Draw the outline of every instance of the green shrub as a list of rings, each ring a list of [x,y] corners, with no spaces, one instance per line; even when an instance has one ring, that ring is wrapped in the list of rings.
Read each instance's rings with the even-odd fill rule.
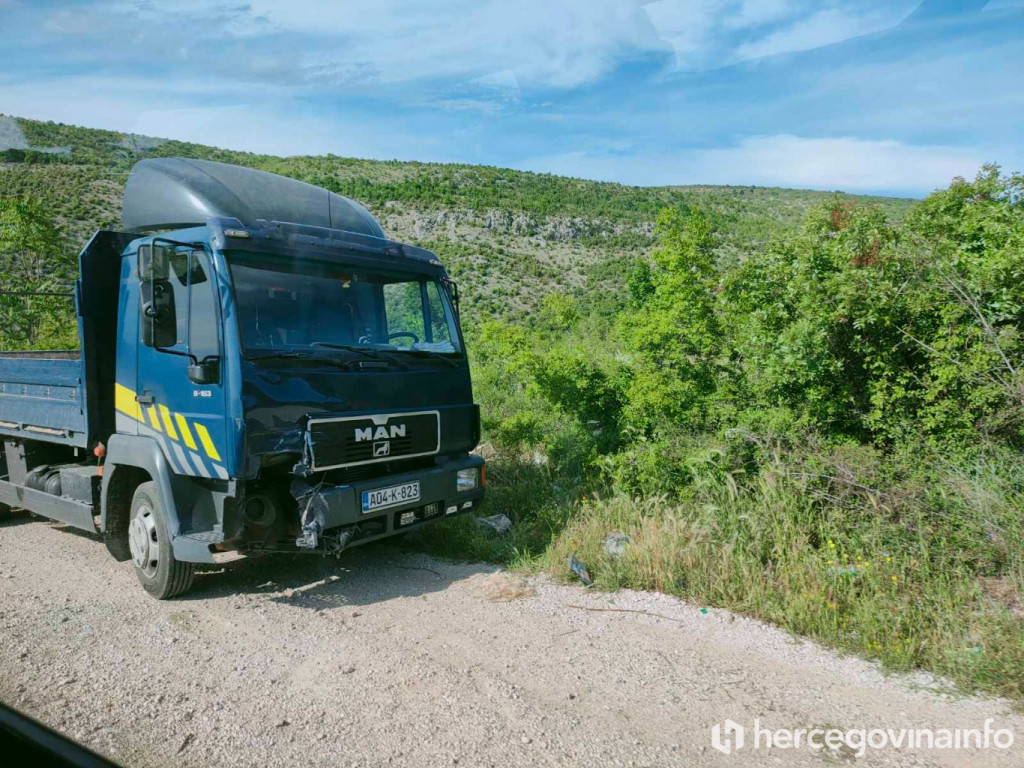
[[[78,347],[77,318],[73,299],[69,296],[27,296],[18,294],[37,292],[46,293],[72,293],[76,274],[76,261],[60,228],[52,215],[50,207],[41,198],[26,196],[22,197],[0,197],[0,349],[73,349]]]
[[[0,186],[0,290],[68,290],[75,273],[74,249],[100,224],[118,221],[120,194],[130,166],[142,157],[185,156],[249,165],[318,184],[368,203],[389,221],[451,209],[477,222],[475,235],[444,234],[420,243],[437,251],[464,289],[463,314],[489,458],[488,512],[507,514],[515,524],[509,536],[488,536],[470,518],[452,520],[408,537],[408,545],[454,556],[543,565],[562,575],[569,552],[580,555],[602,586],[653,588],[760,617],[902,669],[926,667],[972,686],[1024,699],[1024,522],[1024,337],[1024,178],[989,167],[917,203],[745,187],[638,188],[493,168],[326,157],[278,158],[22,119],[20,125],[33,149],[7,151]],[[0,345],[74,346],[74,309],[48,300],[1,296]],[[552,226],[577,230],[577,240],[539,246],[537,234]],[[632,538],[622,559],[606,554],[603,537],[618,530]],[[67,146],[71,153],[50,154],[39,149]]]
[[[940,456],[918,454],[909,475],[899,481],[878,455],[822,454],[818,445],[805,454],[773,446],[759,457],[760,472],[752,477],[721,471],[704,472],[688,498],[674,503],[657,495],[640,499],[622,494],[578,504],[565,530],[543,558],[544,565],[558,575],[570,577],[566,564],[570,552],[582,559],[601,588],[657,589],[704,605],[727,608],[771,621],[787,629],[874,657],[893,669],[928,668],[971,688],[979,688],[1018,698],[1024,697],[1024,618],[1009,611],[1006,595],[1023,594],[1024,527],[1020,521],[1024,472],[1019,461],[1001,449],[989,449],[985,458],[952,472]],[[625,533],[631,539],[621,558],[608,554],[603,545],[609,533]],[[882,481],[883,491],[868,486],[873,479]]]

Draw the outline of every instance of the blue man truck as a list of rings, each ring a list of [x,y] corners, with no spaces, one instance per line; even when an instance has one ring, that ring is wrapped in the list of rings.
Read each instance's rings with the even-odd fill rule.
[[[263,551],[331,554],[477,508],[484,494],[485,462],[472,452],[480,438],[479,407],[473,403],[456,286],[432,251],[389,240],[366,208],[329,190],[253,169],[188,158],[141,160],[132,170],[124,191],[123,231],[98,230],[81,253],[75,292],[80,350],[66,352],[0,352],[0,519],[18,508],[101,535],[113,557],[131,562],[145,590],[160,600],[182,594],[193,585],[195,565]]]

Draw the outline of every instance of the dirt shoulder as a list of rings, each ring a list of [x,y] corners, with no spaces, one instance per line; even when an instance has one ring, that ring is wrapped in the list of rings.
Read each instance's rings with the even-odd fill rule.
[[[176,601],[156,602],[141,592],[129,565],[114,562],[99,542],[58,525],[21,519],[0,525],[0,699],[128,766],[438,765],[820,765],[836,760],[866,765],[1007,766],[1024,764],[1024,720],[1005,701],[947,695],[928,677],[885,677],[870,663],[838,655],[757,622],[694,607],[663,595],[629,592],[607,595],[537,579],[527,583],[487,566],[448,563],[379,546],[353,550],[340,561],[305,558],[246,560],[199,574],[194,592]],[[751,730],[756,717],[762,728],[982,728],[990,717],[994,728],[1012,728],[1017,742],[1010,750],[870,750],[857,759],[848,746],[830,753],[808,749],[753,749]],[[728,718],[747,727],[747,744],[727,757],[711,747],[711,726]]]

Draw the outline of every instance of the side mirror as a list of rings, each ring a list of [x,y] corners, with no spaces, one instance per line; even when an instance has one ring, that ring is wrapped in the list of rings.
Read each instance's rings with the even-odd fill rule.
[[[137,266],[140,278],[144,282],[148,282],[169,279],[171,260],[174,253],[173,248],[157,245],[147,244],[139,247],[137,255],[138,262]]]
[[[219,359],[210,357],[199,362],[189,365],[187,371],[188,380],[196,384],[209,384],[216,383],[219,379]]]
[[[152,245],[144,245],[139,247],[137,254],[137,268],[140,279],[144,282],[152,280]]]

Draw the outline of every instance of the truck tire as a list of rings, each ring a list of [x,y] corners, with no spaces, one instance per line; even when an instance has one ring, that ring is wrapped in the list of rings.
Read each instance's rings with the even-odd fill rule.
[[[12,508],[8,505],[0,503],[0,521],[4,521],[10,519],[12,516]]]
[[[179,561],[174,558],[166,516],[155,482],[147,482],[138,486],[134,494],[131,507],[128,538],[135,572],[145,590],[157,599],[166,599],[183,594],[192,586],[194,578],[194,564]]]

